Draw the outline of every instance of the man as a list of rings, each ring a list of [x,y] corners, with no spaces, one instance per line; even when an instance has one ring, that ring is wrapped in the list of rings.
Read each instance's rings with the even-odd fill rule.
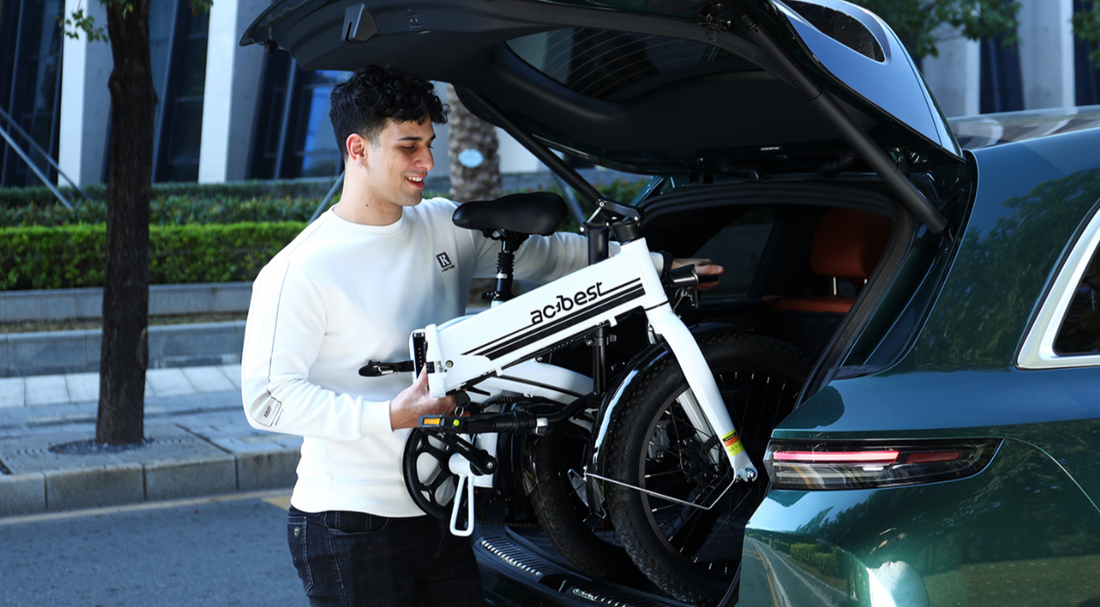
[[[406,360],[410,331],[463,314],[472,277],[495,273],[497,244],[479,233],[455,227],[450,220],[457,203],[441,199],[421,200],[425,177],[432,166],[433,123],[445,123],[446,111],[430,84],[394,67],[368,66],[332,90],[331,119],[346,167],[341,201],[298,236],[263,269],[254,284],[242,358],[242,391],[247,418],[253,427],[304,436],[288,520],[288,542],[311,605],[480,605],[483,601],[476,564],[469,541],[449,535],[446,522],[423,515],[406,491],[400,463],[407,436],[421,415],[451,413],[455,398],[432,399],[422,370],[411,387],[404,373],[378,378],[361,378],[356,371],[367,360]],[[530,238],[516,256],[516,277],[544,281],[554,280],[587,264],[586,242],[575,234]]]

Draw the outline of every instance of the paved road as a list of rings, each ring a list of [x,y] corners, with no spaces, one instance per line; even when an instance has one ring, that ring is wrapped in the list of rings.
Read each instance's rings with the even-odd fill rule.
[[[773,605],[777,607],[839,607],[849,604],[846,596],[809,575],[804,571],[791,563],[788,556],[774,550],[767,544],[751,538],[747,538],[746,561],[747,583],[755,584],[750,588],[743,587],[742,597],[753,596],[759,604]],[[758,571],[761,566],[769,575],[763,575],[764,571]]]
[[[253,605],[295,606],[308,604],[286,549],[285,511],[290,499],[287,490],[30,516],[0,518],[0,606],[98,606],[111,607],[156,605],[162,607]]]

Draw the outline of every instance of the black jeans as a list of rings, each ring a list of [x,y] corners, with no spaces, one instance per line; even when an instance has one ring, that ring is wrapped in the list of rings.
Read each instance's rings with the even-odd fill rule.
[[[459,538],[450,534],[446,522],[429,516],[406,518],[389,518],[355,512],[337,511],[305,513],[291,507],[288,514],[288,540],[292,558],[312,607],[329,606],[352,607],[403,607],[482,606],[484,602],[479,573],[469,538]]]

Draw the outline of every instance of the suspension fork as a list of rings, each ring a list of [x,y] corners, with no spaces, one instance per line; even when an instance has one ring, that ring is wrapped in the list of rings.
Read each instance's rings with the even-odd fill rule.
[[[648,319],[656,334],[664,339],[682,370],[694,397],[682,399],[681,404],[692,423],[701,431],[709,425],[720,439],[733,470],[735,480],[753,481],[759,474],[740,441],[713,375],[693,335],[673,311],[667,302],[646,311]]]

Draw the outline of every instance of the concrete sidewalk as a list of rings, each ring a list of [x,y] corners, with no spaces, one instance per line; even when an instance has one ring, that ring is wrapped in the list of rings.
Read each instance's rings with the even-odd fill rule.
[[[65,510],[292,486],[302,438],[253,430],[247,423],[241,402],[239,365],[148,370],[145,394],[145,444],[129,449],[94,447],[99,378],[97,373],[0,378],[0,516]]]

